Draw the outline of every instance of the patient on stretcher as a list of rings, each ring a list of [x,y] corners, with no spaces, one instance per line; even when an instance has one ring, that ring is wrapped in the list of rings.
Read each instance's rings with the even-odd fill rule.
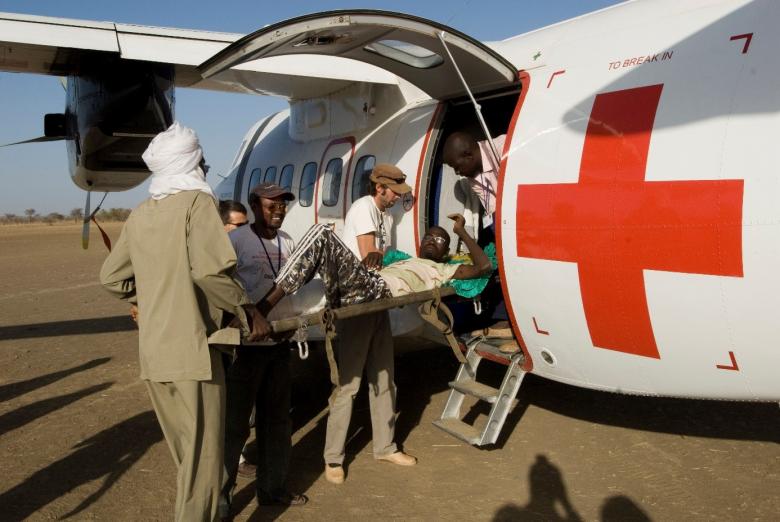
[[[413,257],[392,263],[378,271],[372,271],[365,267],[328,226],[320,224],[313,226],[304,236],[276,278],[274,286],[256,306],[264,318],[284,296],[295,292],[319,273],[324,284],[326,301],[334,308],[366,302],[387,297],[396,296],[438,288],[452,280],[465,280],[483,277],[493,271],[493,265],[483,250],[464,228],[465,220],[460,214],[449,215],[455,222],[453,230],[468,248],[473,264],[448,264],[444,262],[449,250],[450,237],[446,231],[439,227],[431,227],[423,237],[420,244],[420,258]],[[267,323],[259,328],[267,334],[271,334],[271,326]]]

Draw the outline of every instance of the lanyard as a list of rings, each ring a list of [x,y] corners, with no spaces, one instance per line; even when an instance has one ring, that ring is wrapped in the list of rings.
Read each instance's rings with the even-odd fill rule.
[[[383,251],[384,251],[386,245],[385,236],[386,232],[385,221],[385,215],[383,211],[379,210],[372,198],[372,204],[378,218],[378,230],[375,231],[378,235],[378,248]]]
[[[494,191],[495,187],[491,187],[487,179],[486,173],[483,162],[482,172],[477,175],[477,180],[482,190],[481,202],[483,205],[486,217],[489,213],[488,203],[491,191],[495,195]],[[494,163],[495,159],[492,154],[487,154],[488,159],[492,172],[494,172],[497,179],[499,170],[498,166]],[[480,146],[480,153],[484,158],[485,154],[482,154],[482,146]]]
[[[280,237],[278,233],[276,237],[277,241],[278,254],[278,258],[277,269],[274,269],[271,257],[264,243],[264,239],[253,229],[253,230],[257,236],[268,260],[269,261],[269,265],[272,271],[275,280],[281,268],[281,260],[282,254]]]

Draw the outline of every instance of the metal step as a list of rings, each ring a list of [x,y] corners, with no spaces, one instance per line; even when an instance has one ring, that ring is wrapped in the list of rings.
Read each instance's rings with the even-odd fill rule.
[[[462,340],[467,346],[473,342],[475,350],[482,356],[485,356],[497,362],[501,362],[508,365],[512,359],[518,357],[523,357],[523,353],[519,349],[515,352],[509,353],[500,352],[499,345],[513,341],[504,339],[476,338],[477,339],[472,339],[470,343]]]
[[[466,362],[460,365],[455,380],[449,383],[450,391],[441,418],[434,421],[434,425],[454,436],[472,445],[479,446],[496,443],[509,411],[515,405],[517,393],[526,372],[522,368],[524,358],[522,352],[511,354],[500,353],[499,348],[482,338],[473,338],[467,344]],[[471,425],[464,423],[461,419],[461,408],[466,395],[472,396],[478,399],[492,404],[485,426],[481,431]],[[500,388],[491,387],[476,380],[477,369],[484,357],[507,366]]]
[[[499,394],[499,390],[495,388],[473,380],[467,380],[465,381],[452,381],[449,383],[449,387],[461,393],[475,397],[481,400],[493,404],[497,399]]]
[[[448,418],[433,421],[434,425],[453,436],[472,445],[479,445],[481,437],[481,432],[474,427],[456,418]]]

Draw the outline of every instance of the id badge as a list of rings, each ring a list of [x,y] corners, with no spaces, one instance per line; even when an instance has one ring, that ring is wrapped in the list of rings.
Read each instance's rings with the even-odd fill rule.
[[[491,226],[493,223],[493,219],[492,215],[486,214],[482,216],[482,224],[483,228],[487,228]]]

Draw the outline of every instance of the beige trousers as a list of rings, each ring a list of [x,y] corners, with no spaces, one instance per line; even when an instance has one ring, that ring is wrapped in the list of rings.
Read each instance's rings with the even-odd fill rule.
[[[145,382],[157,417],[177,468],[177,493],[175,511],[175,522],[211,522],[217,519],[217,508],[224,475],[223,457],[224,436],[225,389],[224,370],[218,351],[211,349],[212,381]]]
[[[344,464],[345,446],[355,396],[359,390],[364,368],[368,381],[369,404],[372,428],[373,452],[375,458],[388,455],[398,451],[394,439],[396,390],[394,380],[394,356],[393,341],[388,312],[384,311],[338,321],[337,326],[337,359],[341,388],[332,400],[327,424],[324,457],[326,464]]]

